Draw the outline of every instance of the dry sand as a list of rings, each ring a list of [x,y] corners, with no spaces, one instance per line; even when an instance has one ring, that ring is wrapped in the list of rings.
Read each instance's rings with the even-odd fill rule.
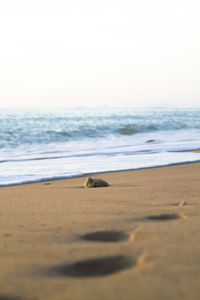
[[[110,183],[110,187],[91,189],[82,189],[85,178],[80,178],[31,184],[0,188],[0,194],[0,299],[40,299],[51,300],[55,299],[116,300],[150,299],[157,300],[182,299],[195,300],[199,299],[200,291],[200,163],[195,163],[166,167],[132,171],[108,173],[97,175]]]

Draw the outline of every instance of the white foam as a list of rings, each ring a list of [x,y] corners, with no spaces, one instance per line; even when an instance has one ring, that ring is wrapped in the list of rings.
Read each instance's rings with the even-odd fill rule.
[[[9,162],[5,164],[2,164],[1,168],[0,185],[5,185],[18,184],[28,182],[35,182],[47,179],[65,178],[84,175],[82,174],[101,172],[146,168],[189,162],[200,161],[200,153],[184,152],[159,152],[159,153],[127,154],[123,153],[110,155],[99,155],[76,157],[77,156],[72,157],[42,160],[38,161],[34,160],[28,162],[22,161]]]

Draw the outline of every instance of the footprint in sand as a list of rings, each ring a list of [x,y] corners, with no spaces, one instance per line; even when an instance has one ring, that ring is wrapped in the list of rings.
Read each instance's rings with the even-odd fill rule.
[[[18,297],[4,294],[0,294],[0,300],[22,300],[24,299],[22,298]],[[38,300],[35,298],[23,298],[27,300]]]
[[[122,231],[96,231],[98,232],[93,232],[85,234],[81,236],[80,237],[80,238],[87,241],[98,242],[117,242],[124,241],[128,240],[130,236],[126,233]]]
[[[52,267],[48,269],[48,275],[51,276],[55,276],[78,277],[88,277],[103,276],[118,272],[136,265],[136,261],[135,261],[131,258],[127,256],[119,255],[115,256],[111,256],[101,257],[83,260],[77,261],[73,263],[65,264],[60,265]]]
[[[0,300],[21,300],[21,298],[7,295],[4,295],[0,294]]]
[[[29,300],[38,300],[35,298],[22,298],[15,296],[8,295],[4,294],[0,294],[0,300],[26,300],[24,299]]]
[[[170,214],[162,214],[154,215],[150,215],[146,217],[147,220],[158,221],[168,221],[175,220],[181,218],[181,215],[180,214],[172,213]]]

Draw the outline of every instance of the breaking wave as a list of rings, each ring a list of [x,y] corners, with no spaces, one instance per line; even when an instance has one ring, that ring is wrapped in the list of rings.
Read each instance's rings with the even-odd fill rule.
[[[200,129],[200,109],[195,109],[185,110],[181,109],[177,110],[162,110],[156,109],[152,110],[118,109],[87,109],[68,109],[64,110],[50,110],[46,111],[30,110],[0,110],[0,148],[13,147],[24,145],[48,144],[55,143],[64,143],[68,141],[79,140],[104,138],[112,136],[129,136],[140,133],[162,131],[185,129]]]

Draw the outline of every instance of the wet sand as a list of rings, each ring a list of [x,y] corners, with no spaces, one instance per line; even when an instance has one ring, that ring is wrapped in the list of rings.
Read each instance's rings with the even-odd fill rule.
[[[40,299],[51,300],[55,299],[116,300],[150,299],[157,300],[182,299],[195,300],[199,298],[200,286],[200,163],[179,165],[141,170],[109,173],[94,175],[102,178],[110,183],[110,187],[91,189],[83,189],[84,177],[0,188],[0,299]]]

